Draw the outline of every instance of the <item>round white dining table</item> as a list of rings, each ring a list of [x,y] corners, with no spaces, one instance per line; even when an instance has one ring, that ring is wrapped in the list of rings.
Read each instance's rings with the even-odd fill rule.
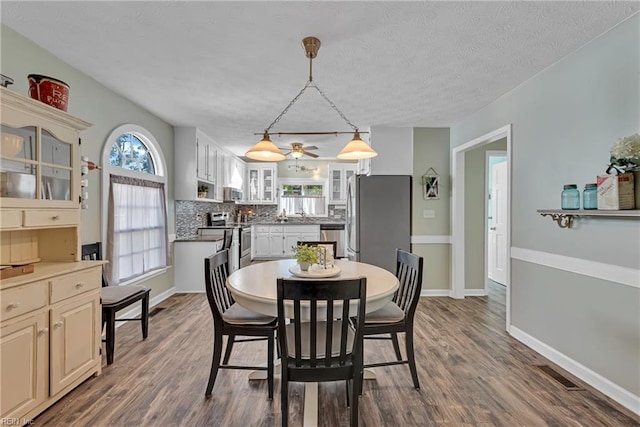
[[[289,271],[296,266],[296,259],[284,259],[253,264],[235,271],[227,279],[227,287],[237,303],[244,307],[259,313],[272,316],[277,316],[277,295],[276,284],[278,278],[286,278],[297,277]],[[366,300],[366,312],[371,312],[379,309],[392,300],[394,292],[398,289],[399,283],[395,275],[384,269],[370,264],[345,260],[335,260],[334,265],[341,269],[339,274],[322,280],[335,280],[349,278],[366,277],[367,281]],[[318,420],[318,384],[307,382],[305,386],[303,425],[307,427],[317,426]],[[265,379],[264,371],[255,371],[249,379]],[[366,371],[364,379],[375,379],[375,375]]]
[[[278,278],[286,278],[297,277],[288,270],[296,266],[296,259],[284,259],[253,264],[238,270],[231,274],[227,280],[227,286],[235,301],[242,306],[253,311],[270,316],[277,316],[277,297],[276,284]],[[398,288],[398,280],[394,274],[380,267],[364,263],[345,260],[335,260],[334,265],[340,269],[340,274],[320,280],[336,280],[349,278],[366,277],[367,281],[366,300],[366,312],[370,312],[380,309],[392,299],[394,293]],[[308,280],[318,280],[314,278]]]

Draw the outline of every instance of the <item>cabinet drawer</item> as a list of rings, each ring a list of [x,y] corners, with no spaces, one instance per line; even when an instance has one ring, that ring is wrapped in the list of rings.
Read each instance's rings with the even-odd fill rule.
[[[270,226],[270,232],[273,233],[281,233],[284,231],[284,227],[282,226]]]
[[[7,289],[0,291],[1,316],[0,320],[4,321],[43,307],[47,304],[47,282],[42,281]]]
[[[257,233],[268,233],[270,229],[270,226],[264,225],[256,225],[258,226],[254,226],[254,232]]]
[[[0,229],[13,229],[22,227],[22,215],[23,211],[19,210],[4,210],[4,209],[0,211]]]
[[[79,224],[79,210],[64,210],[28,210],[24,212],[24,227],[50,227],[74,225]]]
[[[290,225],[285,228],[285,233],[290,234],[312,233],[316,233],[319,229],[319,225]]]
[[[53,278],[50,282],[51,290],[51,302],[52,304],[57,302],[91,290],[98,289],[101,285],[101,267],[97,267],[90,269]]]

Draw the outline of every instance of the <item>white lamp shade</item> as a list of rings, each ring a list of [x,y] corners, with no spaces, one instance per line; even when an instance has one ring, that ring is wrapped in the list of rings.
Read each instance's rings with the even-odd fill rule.
[[[265,134],[262,140],[260,141],[249,150],[245,154],[245,156],[251,159],[261,161],[280,161],[285,159],[285,155],[279,150],[277,146],[270,141],[268,134]]]
[[[358,132],[356,132],[353,138],[340,152],[337,156],[337,158],[347,160],[354,160],[365,159],[374,157],[378,155],[371,147],[361,139]]]
[[[22,151],[24,141],[23,137],[14,134],[6,133],[1,133],[1,144],[0,149],[2,156],[7,157],[14,157]]]
[[[290,154],[292,158],[298,159],[302,157],[303,156],[303,152],[293,150]]]

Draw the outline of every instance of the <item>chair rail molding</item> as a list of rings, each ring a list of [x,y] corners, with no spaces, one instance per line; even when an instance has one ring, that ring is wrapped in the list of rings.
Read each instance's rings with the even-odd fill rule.
[[[522,261],[528,262],[574,273],[604,280],[636,288],[640,288],[640,270],[616,265],[603,263],[591,260],[566,256],[540,251],[515,247],[511,247],[511,258]]]

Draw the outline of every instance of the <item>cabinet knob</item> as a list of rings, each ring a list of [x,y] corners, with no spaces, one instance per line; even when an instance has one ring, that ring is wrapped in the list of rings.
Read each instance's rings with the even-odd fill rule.
[[[63,324],[63,322],[61,321],[57,321],[59,322],[54,323],[53,327],[55,328],[53,329],[60,328]]]
[[[79,289],[83,287],[85,285],[82,283],[78,283],[75,285],[76,289]]]
[[[40,336],[44,335],[49,332],[48,328],[43,328],[38,331],[38,335]]]
[[[7,306],[7,309],[16,309],[20,307],[20,303],[18,302],[13,302]]]
[[[54,216],[50,219],[54,220],[58,220],[59,218],[59,216],[57,215]]]

